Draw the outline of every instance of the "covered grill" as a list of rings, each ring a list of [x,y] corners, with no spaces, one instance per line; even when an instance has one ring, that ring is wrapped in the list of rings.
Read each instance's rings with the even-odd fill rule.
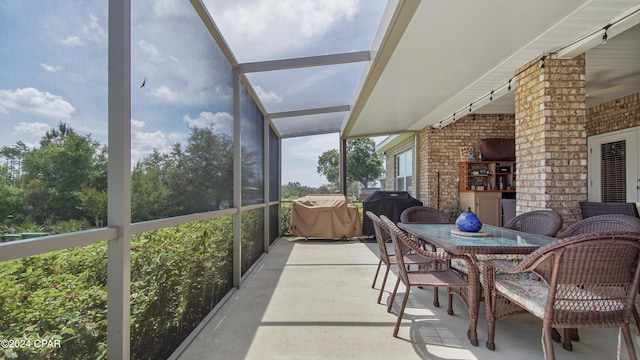
[[[334,194],[330,195],[311,195],[300,198],[293,202],[291,217],[291,234],[307,238],[339,238],[344,239],[362,235],[361,225],[359,213],[357,207],[348,199],[343,195]]]

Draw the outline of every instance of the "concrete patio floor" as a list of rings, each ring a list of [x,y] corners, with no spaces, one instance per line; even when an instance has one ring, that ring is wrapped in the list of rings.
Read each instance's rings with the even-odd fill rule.
[[[387,313],[386,305],[396,279],[395,274],[390,274],[382,304],[376,303],[381,276],[374,290],[370,285],[378,262],[376,243],[370,239],[352,239],[348,241],[324,240],[308,240],[284,237],[278,240],[267,255],[258,261],[242,285],[199,331],[194,333],[172,357],[180,360],[203,359],[385,359],[542,359],[541,332],[542,322],[531,315],[517,316],[498,322],[496,329],[496,348],[493,352],[485,348],[486,334],[485,304],[481,302],[478,329],[479,346],[473,347],[467,339],[468,314],[461,300],[454,296],[454,316],[446,315],[446,291],[440,290],[440,308],[432,306],[433,292],[430,288],[412,290],[398,338],[392,336],[398,306],[405,289],[401,284],[393,313]],[[581,342],[574,342],[573,352],[566,351],[555,342],[556,359],[616,359],[617,329],[580,329]],[[631,329],[636,351],[640,350],[640,337],[633,321]],[[628,359],[623,340],[622,359]]]

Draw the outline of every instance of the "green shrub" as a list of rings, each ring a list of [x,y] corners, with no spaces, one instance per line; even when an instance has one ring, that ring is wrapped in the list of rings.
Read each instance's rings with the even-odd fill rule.
[[[89,358],[100,359],[106,357],[106,244],[95,244],[86,247],[71,249],[0,263],[0,335],[1,339],[22,339],[33,343],[37,340],[47,339],[60,341],[60,347],[43,347],[29,346],[18,349],[0,348],[0,356],[38,359],[67,358]]]
[[[191,223],[134,236],[131,245],[131,358],[136,359],[166,359],[232,287],[232,216],[221,218]],[[0,263],[0,339],[60,340],[60,347],[27,347],[15,350],[0,347],[0,358],[59,359],[106,359],[106,301],[107,243],[98,244],[34,256]]]
[[[69,233],[88,229],[91,225],[85,220],[64,220],[66,221],[61,221],[57,223],[52,227],[52,231],[56,234]]]
[[[15,231],[17,233],[38,232],[42,232],[44,231],[44,227],[40,225],[38,225],[35,221],[31,220],[26,220],[14,225]]]
[[[281,235],[291,235],[291,215],[293,202],[288,201],[286,202],[282,201],[281,204]]]

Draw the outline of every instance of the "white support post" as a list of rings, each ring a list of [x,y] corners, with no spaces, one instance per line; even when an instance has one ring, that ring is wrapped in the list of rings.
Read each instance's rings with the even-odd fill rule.
[[[233,205],[237,210],[233,218],[233,286],[239,288],[241,283],[242,269],[241,265],[242,257],[241,239],[242,233],[241,229],[242,219],[242,175],[241,171],[242,167],[241,150],[241,82],[240,73],[234,69],[233,71],[234,131],[233,158]]]
[[[340,190],[343,195],[347,196],[347,186],[348,188],[347,179],[347,159],[346,152],[347,150],[346,139],[340,139],[339,155],[340,159],[339,163],[340,165],[340,172],[339,170],[340,178]]]
[[[131,7],[130,0],[109,0],[108,37],[108,146],[109,150],[108,175],[108,226],[118,228],[118,238],[108,241],[107,286],[108,290],[107,307],[107,358],[112,359],[130,359],[130,282],[131,198],[130,166],[131,162],[131,132],[130,128],[131,108],[130,86],[131,72]]]
[[[282,196],[281,192],[282,176],[282,139],[279,134],[278,137],[278,195],[278,235],[282,235],[281,231],[282,227],[281,225],[282,221]]]
[[[263,212],[264,222],[264,252],[269,253],[270,231],[270,208],[269,204],[270,198],[270,158],[269,154],[270,146],[269,129],[270,131],[269,121],[263,115],[263,160],[264,158],[263,175],[264,180],[263,184],[264,188],[263,190],[264,198],[263,200],[266,205]]]

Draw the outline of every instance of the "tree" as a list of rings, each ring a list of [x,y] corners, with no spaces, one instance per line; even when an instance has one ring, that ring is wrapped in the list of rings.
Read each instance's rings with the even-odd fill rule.
[[[370,183],[374,182],[384,171],[380,155],[375,152],[375,142],[368,138],[362,138],[360,139],[352,139],[347,141],[346,155],[347,161],[346,172],[347,182],[357,182],[364,188],[368,187]],[[318,162],[317,172],[326,176],[327,180],[334,184],[339,183],[339,154],[337,150],[332,149],[325,152],[319,157]]]
[[[4,157],[6,162],[8,172],[6,174],[7,178],[12,186],[21,186],[20,180],[22,176],[22,163],[24,158],[24,154],[28,151],[28,146],[21,141],[19,141],[11,147],[4,146],[0,150],[0,155]]]
[[[61,123],[58,128],[47,132],[41,141],[39,148],[32,149],[26,153],[22,167],[24,173],[27,192],[26,196],[28,208],[32,209],[36,221],[82,219],[81,203],[76,193],[84,187],[93,187],[100,191],[106,190],[106,169],[100,169],[99,174],[95,172],[100,168],[96,164],[100,156],[99,151],[100,147],[98,142],[91,139],[90,135],[84,136],[78,134],[65,124]],[[100,184],[93,184],[98,179],[102,179]],[[107,162],[103,159],[103,167]]]
[[[282,200],[292,200],[297,199],[301,197],[313,194],[326,194],[331,193],[331,189],[327,185],[323,185],[318,188],[314,188],[309,186],[304,186],[299,182],[290,182],[283,186],[282,187]]]
[[[170,214],[169,199],[171,192],[168,186],[168,175],[172,172],[174,167],[167,154],[160,154],[156,149],[154,152],[147,157],[136,164],[132,172],[132,221],[136,222],[164,218]]]
[[[161,154],[156,150],[150,155],[136,164],[132,173],[132,218],[134,222],[207,211],[222,209],[233,203],[233,140],[227,135],[215,132],[214,128],[198,128],[194,127],[185,145],[178,142],[174,144],[169,154]],[[244,159],[243,171],[248,171],[247,166],[253,166]]]
[[[221,209],[232,203],[233,197],[233,140],[227,135],[214,132],[214,127],[208,128],[193,128],[184,151],[178,159],[178,166],[179,174],[182,178],[181,189],[171,189],[182,193],[183,206],[189,213],[209,211]]]
[[[335,149],[331,149],[321,154],[318,160],[317,172],[325,176],[329,182],[335,186],[339,183],[339,176],[340,172],[339,167],[339,152]]]
[[[92,216],[96,227],[101,227],[106,219],[107,211],[107,195],[106,191],[101,191],[91,187],[83,187],[76,195],[80,201],[79,209],[83,210],[85,216]]]
[[[12,180],[10,174],[11,171],[7,165],[0,165],[0,217],[1,221],[6,221],[8,215],[12,215],[14,221],[23,221],[25,217],[24,206],[23,207],[24,199],[24,189],[14,186],[11,182]]]

